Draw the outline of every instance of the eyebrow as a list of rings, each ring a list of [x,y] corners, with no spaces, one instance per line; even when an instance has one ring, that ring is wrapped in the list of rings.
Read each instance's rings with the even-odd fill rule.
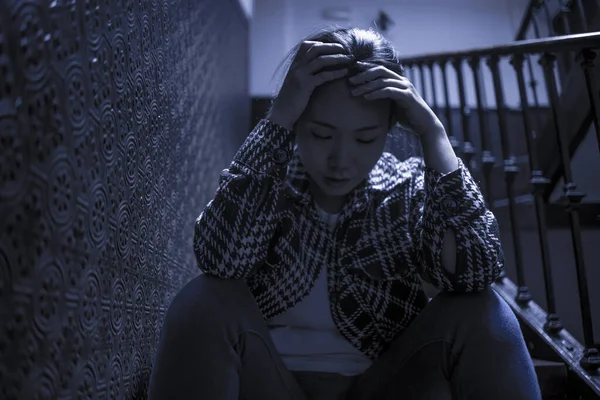
[[[381,128],[381,125],[372,125],[370,126],[366,126],[355,130],[355,132],[361,132],[368,131],[376,129]],[[333,129],[337,129],[336,127],[328,123],[320,121],[315,120],[311,120],[310,122],[327,128]]]

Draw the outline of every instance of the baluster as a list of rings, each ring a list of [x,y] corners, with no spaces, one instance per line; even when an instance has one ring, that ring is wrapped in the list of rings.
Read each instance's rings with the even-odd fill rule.
[[[533,66],[531,59],[532,55],[526,55],[527,61],[528,71],[531,79],[529,85],[531,88],[536,109],[536,110],[540,110],[540,104],[536,88],[538,83],[535,77]],[[534,35],[536,39],[540,39],[540,32],[538,24],[534,14],[532,18],[532,23],[534,30]],[[539,120],[539,116],[540,115],[536,114],[536,125],[539,129],[540,125]],[[539,10],[540,4],[536,4],[536,14]]]
[[[596,52],[590,49],[584,49],[578,56],[581,60],[581,65],[583,69],[585,77],[588,95],[592,113],[592,118],[595,129],[599,151],[600,153],[600,100],[597,94],[594,90],[598,85],[594,71],[594,61],[597,56]]]
[[[427,102],[428,104],[428,96],[426,84],[426,78],[425,76],[423,63],[419,63],[418,65],[420,77],[420,84],[421,88],[420,92],[422,97],[426,104]]]
[[[571,6],[569,5],[570,1],[561,0],[559,12],[560,12],[562,21],[564,25],[564,34],[566,35],[570,35],[572,30],[571,29],[568,17],[570,12],[571,12]]]
[[[576,0],[579,13],[579,17],[581,21],[582,32],[588,32],[588,28],[587,21],[583,4],[582,0]]]
[[[466,99],[463,70],[462,68],[463,60],[459,58],[453,59],[453,65],[456,71],[458,84],[461,114],[461,119],[464,145],[462,153],[466,165],[470,167],[472,158],[475,152],[471,139],[469,118],[471,114],[469,107],[467,106]]]
[[[530,76],[531,80],[529,81],[529,85],[532,91],[533,98],[534,102],[534,107],[535,105],[537,111],[540,107],[540,104],[537,91],[537,87],[538,83],[535,77],[533,68],[533,64],[531,60],[532,55],[527,55],[526,58],[527,58],[527,62],[528,72]],[[537,125],[539,126],[539,123],[536,118]]]
[[[433,107],[433,111],[438,115],[439,111],[439,106],[437,98],[436,85],[434,69],[435,64],[431,61],[430,60],[427,64],[429,70],[431,86],[432,103]]]
[[[525,56],[527,61],[527,65],[530,78],[529,85],[532,91],[533,98],[536,111],[539,111],[540,107],[540,104],[537,91],[537,87],[538,83],[535,77],[533,66],[531,59],[532,55],[529,54]],[[539,27],[535,15],[539,10],[542,4],[539,3],[535,5],[535,12],[532,17],[532,23],[534,31],[534,35],[537,40],[541,37]],[[536,120],[536,127],[540,127],[541,125],[539,121],[539,114],[536,113],[535,122]],[[535,130],[533,133],[534,137],[536,136]]]
[[[537,15],[539,12],[539,8],[536,8],[532,17],[532,24],[534,32],[534,38],[537,39],[541,38],[541,35],[539,26],[537,20]]]
[[[594,346],[594,339],[590,304],[585,266],[583,255],[579,214],[579,206],[585,194],[576,190],[576,185],[573,180],[569,150],[569,144],[564,131],[561,129],[559,112],[557,108],[559,100],[557,85],[554,70],[556,62],[556,55],[546,53],[540,60],[544,73],[552,114],[554,128],[560,151],[560,156],[563,169],[564,179],[563,195],[561,199],[569,216],[571,233],[578,284],[585,348],[580,364],[584,369],[595,369],[600,367],[600,356]]]
[[[482,154],[481,156],[482,170],[484,177],[484,196],[488,204],[488,208],[492,206],[491,191],[491,175],[495,159],[491,150],[490,141],[489,141],[486,121],[486,117],[483,100],[481,81],[479,74],[480,60],[478,57],[473,57],[468,60],[473,74],[477,105],[479,132],[481,142]]]
[[[531,300],[531,295],[525,283],[523,267],[523,261],[520,234],[516,212],[514,185],[515,178],[519,170],[511,151],[505,113],[504,97],[499,68],[499,56],[491,56],[488,60],[488,65],[492,73],[497,110],[503,159],[504,159],[504,171],[508,202],[508,207],[514,250],[515,262],[517,277],[518,292],[515,299],[518,304],[525,305]]]
[[[544,11],[545,16],[548,27],[549,36],[552,37],[552,36],[556,36],[556,34],[553,27],[552,17],[549,9],[548,2],[545,0],[539,0],[539,2]]]
[[[531,124],[527,93],[524,76],[523,69],[524,56],[519,54],[512,57],[511,64],[514,68],[517,76],[518,85],[521,102],[522,116],[527,148],[529,156],[529,164],[531,172],[531,177],[530,181],[532,186],[534,199],[534,209],[536,217],[538,236],[540,242],[541,258],[544,274],[544,279],[548,312],[544,329],[547,333],[555,334],[562,330],[563,326],[556,312],[556,306],[547,233],[545,206],[543,199],[543,194],[550,182],[543,174],[540,169],[537,151],[536,137]]]
[[[540,28],[537,21],[538,15],[542,6],[538,1],[537,3],[533,4],[533,6],[531,10],[531,24],[533,27],[533,35],[535,39],[539,39],[541,37],[540,34]],[[525,37],[522,39],[527,39],[527,32],[525,32]]]
[[[570,35],[572,32],[568,18],[571,11],[571,6],[569,0],[561,0],[559,12],[561,16],[562,22],[564,25],[564,35]],[[567,51],[562,54],[562,61],[565,69],[565,73],[571,69],[572,61],[574,57],[573,53],[571,51]]]
[[[445,103],[445,110],[446,128],[450,143],[453,148],[456,155],[458,156],[460,147],[460,143],[454,135],[454,131],[452,123],[452,116],[451,118],[452,111],[449,96],[449,89],[447,72],[447,60],[441,60],[440,63],[440,67],[442,71],[443,80],[443,84]]]

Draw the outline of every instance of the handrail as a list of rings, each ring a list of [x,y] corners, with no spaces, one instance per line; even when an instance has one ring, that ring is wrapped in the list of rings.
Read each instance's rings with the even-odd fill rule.
[[[551,51],[578,50],[584,48],[596,48],[600,47],[600,32],[593,32],[591,33],[557,36],[549,38],[524,40],[514,43],[480,48],[476,48],[454,52],[446,52],[434,54],[400,57],[399,62],[409,64],[433,62],[462,58],[485,56],[501,56],[521,54],[541,53]]]
[[[588,111],[575,99],[583,98],[587,93],[589,100],[589,114],[600,143],[600,96],[598,96],[597,51],[600,47],[600,32],[583,33],[526,40],[507,44],[442,53],[400,57],[399,62],[405,65],[408,79],[418,86],[426,102],[431,102],[435,111],[442,119],[455,152],[482,178],[482,192],[488,204],[494,204],[497,173],[504,174],[503,185],[507,195],[507,218],[510,228],[509,235],[514,255],[515,284],[513,293],[506,292],[508,281],[499,278],[497,287],[509,297],[520,315],[529,318],[533,296],[528,289],[524,258],[525,244],[521,237],[522,224],[516,208],[518,191],[522,190],[527,171],[518,166],[515,156],[515,138],[510,134],[504,93],[505,87],[499,61],[509,58],[516,78],[529,172],[529,188],[532,194],[534,223],[538,236],[547,310],[540,323],[531,325],[537,333],[553,338],[550,343],[556,353],[570,352],[569,344],[561,341],[566,333],[557,311],[548,235],[547,200],[543,195],[551,186],[547,175],[552,173],[552,169],[560,168],[564,179],[564,195],[560,205],[568,218],[573,248],[573,264],[577,278],[583,337],[580,353],[574,358],[565,357],[565,363],[596,391],[600,393],[600,380],[588,379],[600,365],[600,358],[595,343],[587,275],[584,260],[580,203],[585,194],[575,190],[576,186],[571,164],[574,130],[582,125],[579,111]],[[486,107],[484,100],[484,82],[493,88],[496,107],[498,150],[494,150],[488,133]],[[548,98],[548,108],[543,125],[531,109],[541,109],[535,88],[537,83],[530,55],[540,55],[538,62],[542,68],[543,77],[538,78],[544,83]],[[556,74],[561,59],[567,57],[574,61],[577,54],[580,70],[570,75],[568,90],[559,91]],[[468,100],[475,100],[477,110],[479,146],[475,148],[470,117],[474,114]],[[450,102],[450,85],[454,85],[459,102],[459,116],[453,116],[454,107]],[[467,93],[465,79],[465,64],[471,69],[474,95]],[[485,82],[480,69],[486,64],[492,78]],[[443,104],[437,103],[440,83],[444,94]],[[528,87],[532,88],[534,105],[530,107]],[[458,121],[462,138],[454,135]],[[531,80],[527,86],[525,61]],[[559,160],[554,168],[549,162],[553,157]],[[455,82],[450,81],[452,69],[455,73]],[[545,147],[546,143],[553,145],[550,152]],[[497,153],[504,162],[496,163]],[[474,157],[478,158],[476,164],[468,162]],[[574,110],[578,110],[577,117],[572,115]],[[548,3],[542,2],[546,12]],[[427,71],[431,79],[427,83]],[[433,72],[439,68],[440,75]]]

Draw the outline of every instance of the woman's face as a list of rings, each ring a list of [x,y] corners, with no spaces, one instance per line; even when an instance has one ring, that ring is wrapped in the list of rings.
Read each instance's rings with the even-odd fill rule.
[[[346,197],[362,180],[366,178],[381,156],[383,151],[390,126],[390,100],[367,101],[360,96],[355,97],[350,92],[351,86],[346,79],[340,79],[321,86],[314,91],[310,101],[296,128],[298,150],[300,158],[311,180],[311,192],[319,205],[329,212],[336,212],[340,210]]]

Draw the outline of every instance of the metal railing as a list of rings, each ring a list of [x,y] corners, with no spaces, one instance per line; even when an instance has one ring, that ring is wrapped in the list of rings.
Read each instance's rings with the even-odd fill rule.
[[[529,38],[540,38],[559,35],[564,35],[586,33],[590,32],[589,22],[593,15],[592,9],[598,9],[599,6],[597,0],[530,0],[515,36],[515,42]],[[560,31],[557,33],[556,24],[560,25]]]
[[[563,192],[564,209],[568,214],[574,257],[573,262],[577,276],[580,309],[583,323],[583,345],[578,365],[586,371],[593,371],[600,367],[600,358],[595,347],[588,284],[584,262],[579,206],[585,194],[577,190],[572,171],[568,136],[563,128],[565,115],[560,110],[560,91],[556,76],[557,56],[566,53],[575,55],[585,79],[587,93],[581,96],[588,99],[596,136],[600,144],[600,89],[595,72],[597,51],[600,46],[600,32],[526,40],[506,45],[406,58],[400,61],[406,66],[406,74],[443,122],[456,152],[482,181],[482,190],[488,203],[493,205],[492,172],[496,163],[488,123],[489,112],[484,103],[484,87],[486,83],[493,89],[496,106],[492,111],[497,117],[501,164],[507,199],[516,274],[515,304],[526,310],[532,299],[525,278],[522,247],[514,184],[516,177],[522,173],[515,156],[513,145],[514,136],[508,131],[505,101],[505,72],[498,65],[508,58],[512,67],[520,101],[518,111],[525,134],[527,157],[530,171],[529,184],[531,190],[544,279],[547,310],[543,330],[550,337],[558,337],[564,329],[557,312],[547,232],[546,209],[547,201],[542,194],[550,183],[540,166],[538,145],[541,138],[535,132],[537,123],[532,116],[533,108],[540,106],[535,84],[531,87],[533,96],[527,95],[526,74],[533,78],[533,65],[526,66],[526,61],[538,56],[545,85],[549,110],[548,115],[553,124],[552,137],[543,140],[556,140],[558,146],[564,181]],[[469,121],[471,114],[468,100],[476,104],[478,120],[477,129],[473,131]],[[460,117],[456,119],[450,99],[452,91],[457,94]],[[466,68],[470,69],[472,82],[472,98],[468,98]],[[487,67],[492,78],[487,82],[482,78],[482,70]],[[456,79],[452,88],[450,76],[453,70]],[[474,140],[479,143],[477,149]]]
[[[530,39],[537,39],[555,36],[588,33],[600,30],[600,1],[596,0],[530,0],[515,36],[515,41]],[[562,79],[572,67],[572,54],[566,52],[557,61],[559,75]],[[532,69],[531,61],[527,58],[528,70]],[[530,85],[536,85],[537,81],[531,80]]]

